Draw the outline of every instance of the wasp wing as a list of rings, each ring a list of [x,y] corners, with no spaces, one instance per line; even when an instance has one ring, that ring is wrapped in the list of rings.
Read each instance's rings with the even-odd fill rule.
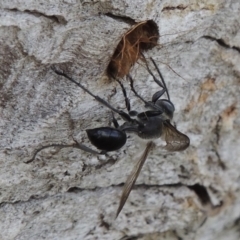
[[[164,124],[164,137],[167,144],[165,147],[166,150],[171,151],[182,151],[189,147],[190,141],[190,140],[187,136],[176,129],[170,122],[171,121],[166,120],[163,124]]]
[[[149,142],[148,142],[146,147],[142,155],[139,160],[138,160],[131,173],[128,177],[123,188],[121,198],[117,212],[116,217],[117,219],[117,217],[121,211],[135,183],[137,178],[148,155],[150,150],[151,150],[154,145],[155,144],[151,141]]]

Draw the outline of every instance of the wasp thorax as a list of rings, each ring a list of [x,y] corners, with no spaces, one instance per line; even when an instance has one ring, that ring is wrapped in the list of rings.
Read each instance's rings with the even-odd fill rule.
[[[144,139],[149,139],[158,138],[162,135],[163,129],[163,122],[161,118],[155,117],[150,117],[146,123],[142,126],[140,125],[138,129],[138,136]]]

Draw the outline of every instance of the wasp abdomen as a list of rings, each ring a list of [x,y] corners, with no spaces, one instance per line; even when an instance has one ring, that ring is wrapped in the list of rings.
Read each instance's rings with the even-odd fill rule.
[[[120,149],[126,142],[127,138],[126,133],[118,129],[109,127],[102,127],[98,128],[92,129],[87,129],[86,131],[89,139],[93,145],[97,148],[101,150],[108,151],[114,151]]]

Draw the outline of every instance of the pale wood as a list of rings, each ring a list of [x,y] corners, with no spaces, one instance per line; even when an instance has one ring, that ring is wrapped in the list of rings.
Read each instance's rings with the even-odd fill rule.
[[[240,115],[239,111],[240,71],[240,4],[239,0],[211,1],[186,0],[174,1],[42,1],[16,1],[0,1],[1,12],[0,17],[0,98],[0,150],[0,239],[85,239],[130,239],[131,235],[137,239],[195,239],[199,240],[226,239],[239,240],[240,204],[239,183],[240,175]],[[137,22],[152,18],[158,25],[161,36],[160,45],[146,54],[156,60],[169,87],[171,97],[176,109],[174,120],[179,130],[191,138],[191,146],[185,151],[180,153],[166,154],[161,149],[162,143],[151,153],[123,210],[117,220],[114,219],[120,197],[122,186],[145,145],[132,135],[122,150],[112,153],[107,157],[97,157],[77,149],[68,148],[64,149],[50,148],[40,152],[32,163],[23,163],[31,158],[36,149],[45,145],[57,143],[72,144],[74,138],[91,147],[84,129],[100,126],[108,126],[110,119],[110,111],[102,106],[74,85],[55,75],[51,69],[52,64],[61,67],[95,93],[107,99],[110,103],[123,109],[125,106],[121,90],[117,83],[106,78],[105,71],[112,53],[121,37],[130,27],[124,17],[132,18]],[[136,89],[148,100],[158,89],[144,67],[137,63],[131,73],[135,80]],[[195,184],[204,186],[211,199],[203,205],[199,198],[189,187]],[[126,81],[124,81],[133,109],[141,111],[144,105],[133,96]]]

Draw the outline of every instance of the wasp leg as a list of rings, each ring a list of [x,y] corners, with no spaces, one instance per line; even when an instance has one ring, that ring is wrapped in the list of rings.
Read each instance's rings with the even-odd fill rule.
[[[119,84],[120,85],[124,96],[126,108],[127,108],[128,112],[131,110],[131,107],[129,98],[127,96],[126,90],[124,86],[117,78],[113,77]]]
[[[153,59],[151,57],[150,59],[154,65],[162,81],[162,83],[155,77],[153,73],[150,69],[145,57],[142,52],[141,54],[143,57],[145,61],[146,66],[148,71],[153,78],[156,83],[161,87],[164,89],[165,89],[168,99],[170,102],[170,97],[168,91],[165,81],[158,67],[157,66],[157,65]]]
[[[124,87],[124,86],[119,80],[114,77],[113,77],[120,85],[122,89],[123,94],[125,99],[125,104],[129,114],[132,117],[136,117],[138,114],[138,112],[134,110],[131,110],[131,107],[129,98],[127,97],[126,90]],[[127,78],[131,78],[130,82],[131,88],[131,89],[134,93],[135,95],[137,94],[137,97],[141,98],[141,96],[139,96],[135,90],[133,86],[133,83],[132,84],[131,86],[131,82],[133,82],[133,79],[132,79],[130,75],[128,76],[127,74]],[[141,99],[141,100],[145,101],[142,99]]]
[[[133,79],[129,73],[127,76],[127,77],[130,81],[130,83],[131,89],[136,96],[140,99],[147,105],[148,105],[150,104],[146,101],[138,94],[133,85]]]
[[[146,107],[151,107],[151,108],[159,110],[158,107],[159,106],[156,106],[153,102],[144,100],[143,97],[140,96],[135,89],[133,83],[133,79],[129,73],[127,76],[127,78],[130,80],[130,84],[132,92],[137,96],[135,97],[137,97],[145,103]]]
[[[70,77],[66,74],[52,67],[52,70],[57,74],[64,77],[74,83],[94,98],[100,103],[114,112],[118,113],[123,119],[124,120],[130,122],[136,122],[140,125],[142,125],[142,123],[141,123],[136,120],[131,118],[130,115],[123,111],[117,109],[110,105],[107,101],[96,95],[95,95],[86,88],[83,85],[72,78]]]
[[[75,143],[75,144],[66,145],[62,144],[53,144],[45,146],[40,147],[40,148],[35,151],[32,158],[25,162],[24,163],[28,164],[34,161],[35,158],[38,153],[44,149],[52,147],[58,147],[62,149],[63,148],[67,148],[71,147],[73,148],[77,148],[89,153],[101,155],[99,154],[106,154],[106,152],[105,151],[99,152],[96,151],[84,145],[79,143],[75,140],[74,139]]]
[[[112,121],[114,125],[115,128],[119,128],[119,125],[116,118],[115,119],[114,115],[112,111]]]

